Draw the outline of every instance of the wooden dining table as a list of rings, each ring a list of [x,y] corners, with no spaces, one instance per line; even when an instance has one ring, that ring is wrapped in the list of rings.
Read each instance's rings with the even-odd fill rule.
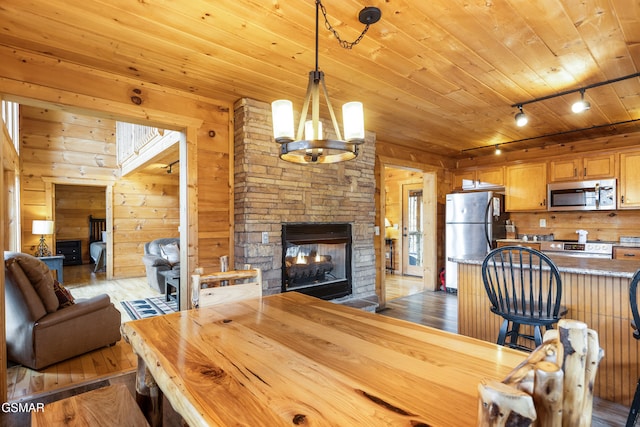
[[[191,427],[202,426],[454,426],[475,425],[478,411],[478,383],[484,379],[502,380],[513,368],[526,358],[526,354],[494,344],[326,301],[294,292],[288,292],[245,301],[191,310],[124,323],[122,327],[123,334],[139,357],[138,382],[141,390],[158,390],[164,395],[173,408]],[[156,417],[151,425],[163,422]]]

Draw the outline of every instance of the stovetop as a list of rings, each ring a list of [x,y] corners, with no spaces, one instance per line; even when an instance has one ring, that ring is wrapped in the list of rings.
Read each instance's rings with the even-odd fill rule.
[[[554,252],[571,252],[595,254],[601,254],[612,255],[614,242],[598,241],[588,241],[585,243],[579,243],[576,241],[567,241],[558,240],[554,241],[541,241],[541,251]]]

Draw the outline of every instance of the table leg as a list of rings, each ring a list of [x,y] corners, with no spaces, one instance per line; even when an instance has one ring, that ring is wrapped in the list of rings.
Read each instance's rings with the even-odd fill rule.
[[[151,374],[148,370],[144,361],[139,355],[138,358],[138,365],[136,379],[136,401],[141,410],[151,427],[162,427],[163,423],[163,394]]]

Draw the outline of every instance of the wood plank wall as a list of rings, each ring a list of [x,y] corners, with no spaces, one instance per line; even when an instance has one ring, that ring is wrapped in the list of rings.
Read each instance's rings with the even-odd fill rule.
[[[556,240],[577,240],[576,230],[581,229],[588,230],[588,240],[618,241],[621,236],[640,236],[640,230],[638,226],[640,222],[640,210],[619,210],[611,212],[595,212],[591,211],[579,212],[551,212],[529,213],[511,213],[510,217],[516,225],[518,234],[533,234],[540,235],[553,234]],[[547,226],[543,228],[539,226],[540,219],[545,219]]]
[[[31,220],[47,218],[49,209],[45,194],[44,177],[87,181],[108,179],[113,181],[114,227],[113,233],[114,277],[136,277],[145,275],[142,259],[144,243],[157,237],[179,237],[179,175],[138,173],[120,179],[115,157],[115,121],[106,119],[34,107],[22,106],[21,126],[22,187],[23,252],[33,253],[39,237],[31,234]],[[81,239],[83,243],[83,262],[89,262],[88,247],[88,215],[105,216],[105,187],[56,185],[56,238],[61,240],[68,239]],[[48,236],[49,247],[53,248],[53,243]]]
[[[44,177],[55,177],[65,179],[83,179],[90,183],[92,179],[113,181],[117,174],[115,151],[115,121],[42,108],[24,106],[20,107],[21,116],[20,155],[22,161],[21,172],[22,236],[22,252],[33,253],[40,237],[31,234],[31,225],[33,219],[53,219],[52,207],[46,197]],[[69,224],[65,223],[56,225],[56,230],[71,238],[80,237],[79,230],[64,231]],[[49,246],[53,249],[53,236],[46,236]],[[88,237],[88,231],[83,237]]]
[[[179,174],[162,174],[134,173],[117,180],[113,189],[114,202],[113,207],[113,255],[114,277],[130,277],[143,276],[145,271],[142,261],[145,243],[158,238],[171,237],[179,237],[180,214],[179,209]]]

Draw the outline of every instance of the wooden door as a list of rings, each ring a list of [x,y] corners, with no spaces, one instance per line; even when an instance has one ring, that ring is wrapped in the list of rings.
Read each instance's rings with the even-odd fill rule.
[[[506,168],[506,211],[546,211],[546,186],[547,176],[546,163],[531,163],[531,164],[511,166]]]
[[[619,208],[624,209],[635,209],[640,208],[640,152],[630,152],[620,154],[620,180],[619,185],[620,189],[619,194]]]
[[[560,160],[555,160],[550,162],[550,182],[564,181],[568,181],[575,180],[579,178],[579,171],[581,168],[581,163],[579,159],[564,159]]]
[[[589,156],[583,158],[583,176],[588,179],[605,178],[610,178],[615,177],[615,158],[613,154],[607,154],[609,155]]]
[[[489,168],[481,169],[477,170],[476,176],[477,188],[488,188],[499,187],[504,186],[504,167],[497,167],[495,168]]]

